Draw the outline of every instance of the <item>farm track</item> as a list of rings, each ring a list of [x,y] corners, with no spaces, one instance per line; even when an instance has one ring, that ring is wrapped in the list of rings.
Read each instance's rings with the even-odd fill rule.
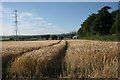
[[[17,67],[16,65],[17,63],[21,63],[22,64],[20,60],[20,59],[22,60],[26,59],[24,62],[25,62],[28,58],[28,55],[30,59],[31,54],[32,56],[30,60],[35,61],[31,63],[34,63],[30,66],[35,69],[28,69],[30,67],[24,67],[24,64],[25,65],[28,64],[29,66],[29,63],[27,60],[28,63],[24,63],[26,64],[23,63],[23,67],[22,65],[18,66],[19,68],[20,66],[22,72],[22,68],[21,67],[27,68],[28,70],[26,71],[30,71],[29,73],[32,72],[30,75],[31,76],[35,75],[33,76],[40,79],[42,74],[42,78],[49,77],[57,78],[64,75],[63,74],[63,73],[65,69],[65,66],[63,64],[64,59],[67,48],[67,40],[66,42],[65,40],[63,45],[60,45],[64,42],[60,43],[62,41],[57,42],[59,43],[55,43],[48,46],[49,47],[42,48],[42,50],[46,50],[44,51],[41,51],[41,49],[37,50],[36,50],[29,52],[28,52],[22,56],[17,57],[15,61],[12,62],[12,66],[14,67],[14,64],[16,68]],[[19,71],[21,75],[21,73],[18,69],[13,68],[15,72],[17,71],[19,74]],[[42,62],[41,57],[38,56],[41,56],[46,59],[44,62],[44,59],[42,63],[41,60]],[[38,68],[37,69],[37,71],[32,71],[36,69],[34,67]],[[45,52],[46,51],[49,53],[47,55]],[[24,74],[25,73],[23,69],[23,73],[22,74]],[[35,64],[36,62],[37,59],[37,64]],[[38,60],[39,58],[40,62]],[[28,72],[27,74],[28,76]],[[42,53],[39,53],[40,52]],[[35,66],[32,66],[33,65]]]
[[[65,79],[69,78],[97,78],[107,78],[107,80],[109,80],[109,77],[114,78],[118,77],[119,75],[119,67],[120,65],[118,65],[119,61],[117,62],[118,59],[120,59],[120,53],[117,54],[116,50],[118,50],[119,53],[120,51],[120,43],[117,44],[117,42],[107,42],[83,40],[79,41],[68,41],[70,40],[65,41],[65,42],[64,46],[58,46],[60,47],[56,46],[59,45],[65,40],[63,40],[56,43],[51,44],[46,47],[34,50],[26,53],[18,57],[10,64],[11,70],[9,69],[7,70],[14,71],[8,74],[8,75],[10,74],[9,78],[13,78],[14,76],[14,80],[34,80],[38,79],[41,80],[52,79],[56,78],[57,79],[61,78]],[[109,72],[109,74],[106,74],[105,71]],[[118,67],[118,73],[116,72],[117,70]],[[42,55],[39,54],[43,53],[42,54]],[[116,46],[118,45],[119,47]],[[95,71],[97,72],[92,72]],[[101,75],[103,76],[98,76]],[[22,77],[21,75],[22,73]],[[95,77],[94,76],[95,73]],[[99,75],[96,75],[97,74]]]
[[[52,43],[46,46],[41,46],[43,47],[39,46],[41,47],[37,47],[30,49],[29,49],[23,52],[21,52],[18,54],[7,54],[9,55],[5,54],[7,55],[2,55],[2,69],[3,67],[2,72],[3,72],[2,75],[3,73],[2,77],[4,78],[5,74],[6,76],[6,71],[9,64],[11,64],[11,62],[12,62],[18,57],[22,56],[24,54],[31,52],[35,50],[38,50],[49,46],[53,46],[59,44],[62,40],[59,41],[55,43]]]

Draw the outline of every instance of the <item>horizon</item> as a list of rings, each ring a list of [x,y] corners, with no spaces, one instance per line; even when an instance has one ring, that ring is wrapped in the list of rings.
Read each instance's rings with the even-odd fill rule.
[[[73,3],[65,2],[3,2],[0,6],[2,9],[2,15],[1,14],[0,16],[2,16],[2,22],[1,25],[2,31],[0,35],[1,36],[7,35],[7,36],[16,34],[15,33],[15,31],[13,11],[16,9],[18,10],[18,21],[19,35],[35,35],[58,34],[62,34],[71,32],[76,31],[80,28],[80,26],[87,17],[93,13],[97,13],[97,11],[101,9],[101,8],[105,6],[109,6],[113,9],[109,10],[111,12],[118,9],[118,2],[71,2]]]
[[[36,36],[49,35],[61,35],[70,34],[71,32],[67,33],[63,33],[53,34],[36,34],[26,35],[22,34],[24,35],[16,35],[19,36]],[[16,36],[14,35],[0,35],[0,37],[5,36]]]

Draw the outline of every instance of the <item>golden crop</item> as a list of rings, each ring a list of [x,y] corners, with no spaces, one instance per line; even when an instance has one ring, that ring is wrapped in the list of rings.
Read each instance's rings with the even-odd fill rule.
[[[2,57],[2,64],[4,65],[5,64],[12,59],[14,59],[14,58],[23,54],[27,52],[29,52],[36,49],[40,49],[40,48],[48,46],[55,43],[56,43],[60,42],[58,41],[57,40],[53,42],[52,40],[48,41],[24,41],[10,42],[2,42],[2,51],[1,49]]]
[[[65,40],[60,41],[56,40],[52,40],[50,41],[30,41],[10,42],[3,42],[2,58],[3,70],[3,78],[4,76],[7,78],[17,78],[15,79],[22,78],[29,78],[27,79],[35,78],[33,79],[42,78],[82,78],[118,78],[119,76],[118,71],[119,73],[119,61],[120,53],[119,46],[120,48],[119,42],[107,42],[103,41],[83,40],[69,40],[65,41]]]
[[[71,76],[73,77],[84,78],[82,77],[87,78],[112,78],[110,77],[114,78],[118,78],[118,59],[120,55],[118,55],[118,42],[110,42],[94,41],[83,40],[79,41],[79,40],[77,41],[72,40],[68,41],[69,43],[67,52],[65,56],[65,58],[67,69],[67,77],[71,77]]]
[[[55,74],[57,74],[56,76],[59,76],[61,72],[62,71],[59,71],[61,63],[61,58],[63,57],[65,46],[65,41],[63,41],[60,43],[52,46],[48,46],[38,50],[34,50],[30,52],[28,52],[19,57],[16,58],[15,61],[12,62],[11,65],[8,70],[11,75],[12,73],[12,76],[27,77],[37,77],[35,76],[43,77],[50,76],[48,77],[55,76]]]

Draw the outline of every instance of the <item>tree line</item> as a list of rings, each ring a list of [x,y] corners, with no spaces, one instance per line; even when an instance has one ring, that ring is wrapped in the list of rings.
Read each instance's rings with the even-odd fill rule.
[[[78,33],[79,37],[93,36],[96,35],[102,36],[107,35],[119,35],[120,33],[120,9],[110,12],[109,13],[109,9],[111,9],[111,7],[107,6],[104,7],[97,11],[99,12],[97,14],[93,13],[87,17],[87,19],[81,24],[81,28],[79,28]]]

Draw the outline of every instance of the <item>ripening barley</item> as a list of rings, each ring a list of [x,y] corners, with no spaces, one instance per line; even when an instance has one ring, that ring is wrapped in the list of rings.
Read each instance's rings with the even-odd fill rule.
[[[52,40],[48,41],[20,41],[14,42],[16,41],[12,42],[2,42],[2,52],[1,50],[2,58],[2,64],[5,65],[6,65],[9,60],[11,60],[11,59],[23,54],[23,53],[32,51],[33,50],[37,49],[50,45],[54,43],[58,43],[60,41],[57,41],[57,40],[53,42]]]
[[[19,57],[15,59],[15,61],[11,63],[11,67],[9,69],[11,75],[13,76],[18,75],[16,76],[31,77],[53,77],[57,76],[56,77],[60,75],[61,73],[61,61],[64,53],[65,45],[65,41],[61,41],[61,43],[59,44],[55,44],[57,45],[50,46],[37,50],[32,51],[22,55],[22,56]]]
[[[106,42],[102,41],[82,40],[67,40],[67,42],[63,40],[61,42],[59,41],[33,41],[13,42],[9,42],[3,43],[3,49],[2,54],[3,62],[11,60],[11,58],[14,58],[10,64],[6,67],[7,75],[8,73],[7,77],[18,78],[16,79],[23,78],[29,78],[27,79],[36,78],[49,78],[51,77],[56,78],[54,77],[61,78],[72,78],[70,77],[77,78],[118,78],[118,70],[119,65],[118,61],[120,52],[119,50],[120,44],[119,46],[119,42]]]
[[[2,42],[2,49],[1,54],[2,52],[2,77],[6,77],[8,75],[7,68],[10,64],[10,63],[14,61],[15,58],[24,54],[28,52],[30,52],[34,50],[39,50],[37,49],[43,48],[47,46],[51,46],[59,43],[61,41],[57,40],[52,41],[54,40],[51,40],[47,41],[20,41],[14,42],[16,41],[12,42]]]
[[[20,41],[14,42],[16,41],[10,42],[2,42],[2,53],[3,55],[11,53],[13,54],[17,54],[21,52],[21,51],[24,52],[26,50],[30,50],[32,48],[36,48],[50,45],[54,43],[56,43],[60,41],[56,40],[54,42],[51,40],[47,41]]]
[[[69,45],[67,52],[65,56],[65,59],[67,67],[67,77],[76,77],[83,78],[81,77],[88,78],[112,78],[110,77],[114,78],[118,78],[118,42],[108,42],[96,41],[80,40],[68,40],[69,44],[68,47]]]

